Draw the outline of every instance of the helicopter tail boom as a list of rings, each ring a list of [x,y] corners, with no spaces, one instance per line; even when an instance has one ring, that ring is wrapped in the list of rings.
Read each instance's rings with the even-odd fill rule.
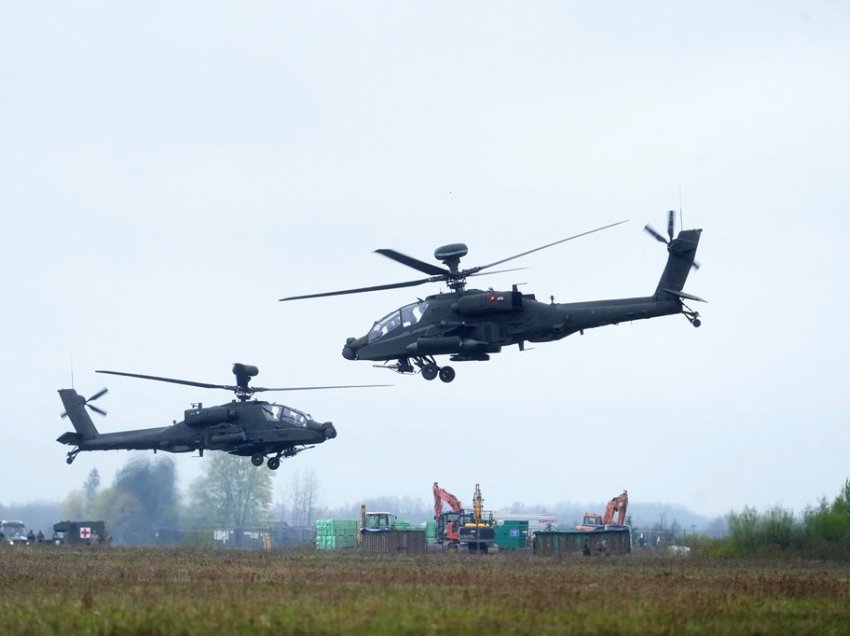
[[[95,439],[99,434],[91,418],[86,410],[86,399],[80,395],[73,389],[60,389],[59,393],[67,414],[77,433],[65,433],[56,440],[64,444],[70,444],[74,445],[83,440]]]
[[[685,284],[691,269],[694,265],[694,260],[702,229],[697,229],[680,231],[677,237],[668,243],[668,259],[655,293],[656,298],[668,298],[672,296],[678,297]]]

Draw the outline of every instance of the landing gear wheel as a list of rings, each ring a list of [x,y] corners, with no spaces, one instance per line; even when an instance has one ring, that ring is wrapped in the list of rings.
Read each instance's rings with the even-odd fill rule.
[[[449,366],[444,366],[439,371],[439,376],[440,380],[446,383],[452,382],[456,374],[454,369]]]
[[[699,318],[695,318],[692,322],[692,324],[695,328],[699,328],[701,325],[701,321]]]
[[[265,459],[263,455],[260,453],[256,453],[251,456],[251,461],[254,466],[260,466],[264,463]]]
[[[271,470],[276,470],[279,468],[280,464],[280,459],[276,457],[273,457],[268,459],[268,468]]]
[[[73,463],[75,458],[72,456],[68,456],[66,459],[66,463],[70,465]]]
[[[435,364],[426,364],[422,369],[421,373],[423,378],[429,381],[434,380],[440,372],[438,368]]]

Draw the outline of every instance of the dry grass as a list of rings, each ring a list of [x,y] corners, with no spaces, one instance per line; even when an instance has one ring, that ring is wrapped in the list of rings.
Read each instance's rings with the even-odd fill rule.
[[[184,634],[241,633],[540,633],[759,633],[850,633],[850,568],[842,564],[665,559],[638,555],[620,558],[560,560],[513,553],[490,555],[429,554],[417,557],[364,555],[353,552],[238,551],[135,548],[46,548],[0,549],[0,575],[4,584],[0,603],[0,633]]]

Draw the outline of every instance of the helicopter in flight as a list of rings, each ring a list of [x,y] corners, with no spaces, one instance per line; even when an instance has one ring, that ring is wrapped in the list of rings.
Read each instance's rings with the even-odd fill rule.
[[[643,229],[667,246],[668,258],[655,291],[650,296],[571,303],[540,302],[531,294],[523,294],[514,284],[511,291],[466,289],[467,278],[484,274],[485,270],[543,249],[625,223],[621,221],[572,236],[482,266],[460,269],[460,261],[469,251],[463,242],[438,247],[433,254],[445,267],[425,262],[390,249],[377,249],[377,253],[428,275],[421,279],[360,288],[279,298],[285,301],[368,292],[415,286],[431,282],[445,281],[451,292],[432,295],[392,311],[376,322],[365,336],[348,338],[342,350],[344,359],[383,361],[379,366],[404,374],[420,373],[427,381],[438,377],[444,382],[451,382],[456,375],[452,366],[439,366],[435,356],[449,354],[451,362],[486,361],[505,346],[516,345],[523,351],[527,342],[536,343],[558,340],[594,327],[681,313],[697,328],[701,323],[698,312],[685,305],[685,301],[706,301],[683,291],[690,269],[700,267],[694,260],[702,229],[681,230],[674,238],[675,212],[669,211],[667,231],[669,240],[649,225]]]
[[[105,388],[86,399],[73,389],[60,389],[59,394],[66,410],[61,417],[69,417],[76,431],[61,434],[57,441],[75,447],[67,455],[66,463],[72,464],[79,452],[101,450],[158,450],[177,453],[198,450],[201,457],[205,450],[218,450],[239,456],[249,456],[253,465],[259,466],[266,462],[269,469],[278,470],[282,458],[288,458],[337,436],[337,430],[331,422],[317,422],[308,414],[288,406],[250,399],[254,393],[270,391],[291,391],[388,386],[384,385],[360,385],[269,388],[249,386],[250,379],[258,374],[258,367],[237,363],[233,367],[236,385],[219,385],[147,375],[101,370],[95,372],[201,387],[233,391],[238,399],[227,404],[209,407],[197,403],[185,411],[183,420],[165,427],[107,433],[99,433],[85,407],[105,417],[106,411],[91,403],[108,392]]]

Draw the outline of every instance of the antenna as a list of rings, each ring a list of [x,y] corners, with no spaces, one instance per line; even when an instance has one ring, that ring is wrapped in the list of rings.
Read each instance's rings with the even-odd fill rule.
[[[682,208],[682,187],[680,182],[679,185],[679,205],[680,225],[680,229],[684,229],[683,217]]]
[[[71,388],[73,389],[75,388],[74,383],[74,371],[73,358],[73,354],[71,354],[70,357],[71,367],[70,372],[71,370]]]

